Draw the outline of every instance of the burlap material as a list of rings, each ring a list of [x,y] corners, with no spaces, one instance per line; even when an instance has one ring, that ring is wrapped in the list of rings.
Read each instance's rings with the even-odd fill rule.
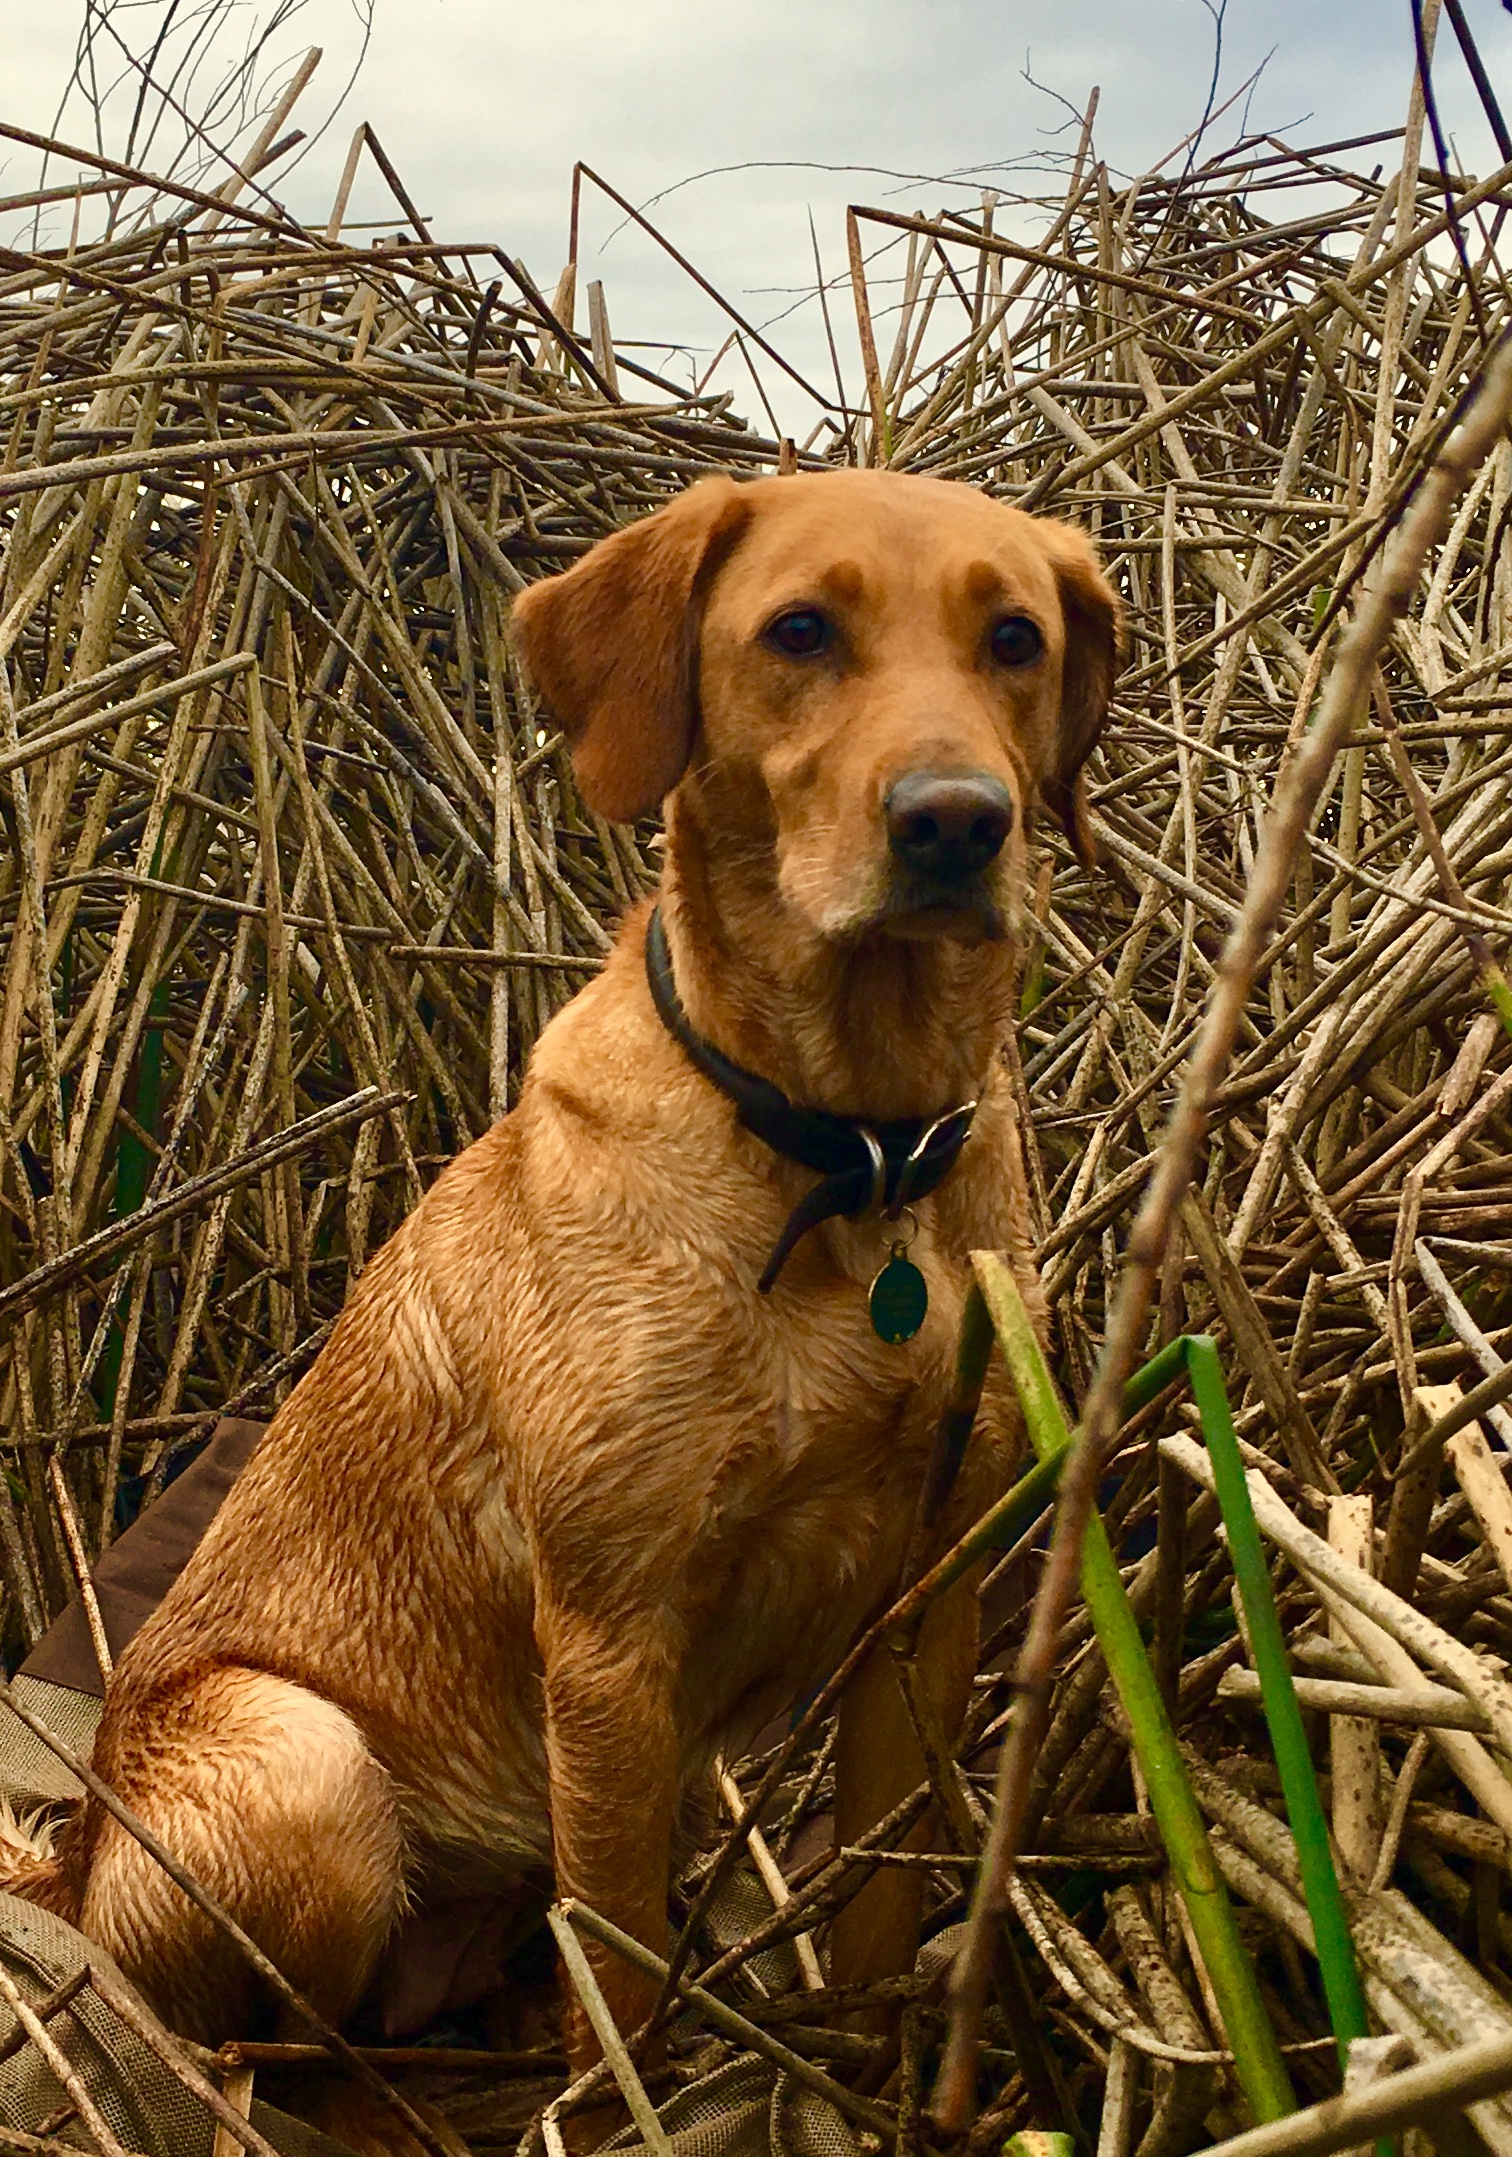
[[[51,1750],[6,1707],[0,1705],[0,1796],[21,1816],[42,1807],[72,1804],[82,1793],[82,1786]],[[102,1710],[101,1700],[88,1694],[18,1674],[11,1682],[16,1698],[66,1742],[74,1753],[88,1761]]]
[[[958,1922],[945,1928],[922,1944],[917,1958],[916,1974],[931,1982],[947,1973],[966,1938],[967,1927],[964,1922]]]
[[[772,1915],[771,1895],[752,1868],[737,1868],[716,1892],[705,1914],[704,1927],[717,1952],[723,1952],[737,1944]],[[798,1979],[797,1955],[791,1942],[781,1942],[750,1957],[745,1967],[768,1991],[775,1994],[788,1990]]]
[[[147,2157],[211,2157],[215,2131],[213,2119],[199,2101],[97,1994],[87,1987],[48,2022],[49,2032],[123,2148]],[[88,1963],[119,1975],[101,1950],[60,1919],[10,1895],[0,1894],[0,1962],[27,2003],[34,2005]],[[29,2042],[0,2066],[0,2124],[31,2132],[68,2102],[65,2090],[34,2044]],[[253,2098],[251,2121],[284,2157],[350,2157],[341,2144]],[[0,2046],[11,2037],[17,2023],[9,2007],[0,2001]],[[76,2122],[59,2132],[92,2148]]]
[[[857,2157],[857,2143],[843,2115],[821,2096],[797,2084],[770,2063],[748,2055],[735,2058],[673,2096],[658,2111],[675,2157]],[[731,1946],[771,1913],[770,1894],[753,1870],[738,1868],[712,1900],[704,1922],[716,1949]],[[796,1958],[791,1943],[784,1943],[751,1958],[746,1968],[774,1992],[786,1991],[797,1978]],[[651,2157],[633,2129],[625,2129],[608,2147],[629,2157]]]
[[[735,2058],[673,2096],[657,2111],[675,2157],[857,2157],[858,2145],[841,2113],[821,2096],[797,2085],[766,2061],[748,2056]],[[606,2145],[620,2157],[650,2157],[648,2146],[629,2128]]]
[[[56,2042],[123,2148],[146,2157],[212,2157],[215,2127],[210,2115],[146,2044],[88,1987],[47,2024]],[[658,2111],[675,2157],[857,2157],[856,2141],[839,2110],[760,2059],[743,2055],[672,2096]],[[0,1962],[29,2004],[35,2004],[89,1962],[119,1976],[108,1956],[62,1920],[10,1895],[0,1894]],[[66,2092],[33,2043],[0,2064],[0,2124],[32,2132],[67,2102]],[[283,2157],[351,2157],[342,2144],[254,2097],[251,2121]],[[608,2145],[623,2157],[651,2157],[631,2128]],[[0,2048],[17,2026],[11,2011],[0,2001]],[[64,2138],[89,2143],[75,2123],[61,2129]]]

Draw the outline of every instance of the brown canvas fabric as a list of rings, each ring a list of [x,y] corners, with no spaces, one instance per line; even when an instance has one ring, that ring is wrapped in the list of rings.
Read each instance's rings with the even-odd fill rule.
[[[267,1426],[248,1419],[222,1418],[204,1451],[106,1551],[92,1577],[111,1654],[117,1657],[168,1590],[194,1550]],[[81,1602],[75,1597],[23,1662],[19,1675],[102,1698],[103,1685]]]
[[[159,1602],[198,1543],[267,1426],[249,1419],[223,1418],[201,1454],[107,1550],[93,1576],[107,1640],[117,1655]],[[88,1759],[100,1717],[103,1687],[81,1602],[76,1597],[39,1641],[11,1681],[17,1697],[78,1755]],[[53,1752],[6,1708],[0,1708],[0,1796],[23,1814],[39,1806],[73,1803],[82,1793],[79,1784]]]

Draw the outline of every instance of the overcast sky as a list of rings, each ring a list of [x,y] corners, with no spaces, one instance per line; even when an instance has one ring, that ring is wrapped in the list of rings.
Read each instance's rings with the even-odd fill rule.
[[[1051,90],[1080,108],[1100,84],[1096,147],[1121,173],[1143,171],[1162,158],[1202,114],[1214,60],[1213,20],[1203,0],[712,0],[375,0],[371,40],[358,84],[323,138],[295,169],[267,176],[271,189],[305,220],[324,223],[354,122],[369,119],[437,236],[498,242],[551,291],[565,256],[571,168],[580,157],[653,214],[664,231],[758,324],[782,315],[813,280],[810,211],[828,272],[842,267],[847,201],[926,209],[975,201],[983,183],[1034,192],[1018,168],[1074,144]],[[1305,145],[1401,124],[1413,64],[1407,0],[1228,0],[1219,101],[1263,67],[1247,103],[1248,124]],[[586,202],[581,275],[603,278],[616,333],[712,351],[722,334],[714,310],[607,203]],[[0,119],[50,129],[84,12],[73,0],[0,0]],[[284,64],[312,44],[325,56],[293,119],[312,131],[327,114],[358,54],[359,18],[352,0],[302,0],[278,34]],[[1446,22],[1435,75],[1463,166],[1483,172],[1498,162]],[[1464,0],[1493,79],[1512,113],[1512,18],[1496,0]],[[816,377],[827,366],[818,312],[810,301],[771,333]],[[398,219],[370,162],[351,201],[354,220]],[[165,0],[139,0],[116,15],[139,52]],[[0,174],[5,193],[34,182],[35,159],[12,149]],[[237,39],[269,15],[269,0],[242,0],[232,29]],[[70,141],[89,140],[90,113],[76,98],[60,130]],[[1231,140],[1247,107],[1242,98],[1209,137],[1214,149]],[[783,424],[804,427],[804,400],[786,397]],[[179,0],[181,22],[209,0]]]

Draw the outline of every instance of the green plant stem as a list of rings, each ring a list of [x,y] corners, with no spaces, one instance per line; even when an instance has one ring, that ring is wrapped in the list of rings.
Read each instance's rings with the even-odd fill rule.
[[[1123,1414],[1126,1421],[1153,1402],[1170,1384],[1187,1375],[1186,1336],[1180,1336],[1169,1343],[1131,1377],[1125,1388],[1123,1400]]]
[[[1215,1345],[1206,1335],[1184,1336],[1172,1346],[1184,1347],[1188,1373],[1209,1454],[1261,1688],[1263,1706],[1297,1851],[1304,1897],[1314,1928],[1317,1957],[1342,2068],[1346,2066],[1350,2041],[1368,2034],[1369,2025],[1344,1901],[1329,1840],[1328,1829]]]
[[[1094,1513],[1087,1527],[1081,1566],[1082,1589],[1104,1657],[1129,1721],[1133,1745],[1177,1884],[1187,1907],[1245,2095],[1257,2120],[1270,2121],[1294,2110],[1295,2096],[1190,1783],[1101,1519]],[[1008,1267],[993,1254],[977,1253],[973,1262],[1021,1402],[1032,1445],[1044,1464],[1064,1456],[1072,1438],[1030,1320]],[[1179,1358],[1147,1395],[1152,1399],[1180,1370]],[[984,1864],[979,1878],[986,1881],[992,1869]]]

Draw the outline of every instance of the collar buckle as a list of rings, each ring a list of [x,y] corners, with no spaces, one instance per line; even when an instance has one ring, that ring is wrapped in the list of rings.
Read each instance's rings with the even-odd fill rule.
[[[957,1152],[968,1135],[979,1102],[974,1099],[942,1113],[926,1127],[901,1165],[892,1203],[887,1209],[887,1219],[896,1222],[919,1188],[928,1167],[928,1156],[932,1146],[941,1141]]]
[[[796,1243],[824,1220],[840,1216],[859,1222],[884,1217],[896,1222],[909,1204],[933,1191],[953,1168],[971,1127],[978,1101],[957,1105],[923,1125],[910,1121],[874,1128],[856,1119],[795,1103],[770,1081],[735,1064],[692,1027],[678,996],[659,905],[646,925],[645,964],[654,1009],[695,1068],[734,1105],[740,1124],[781,1156],[811,1169],[819,1180],[792,1211],[757,1285],[763,1295],[771,1289]],[[864,1185],[861,1202],[849,1205],[858,1183]],[[864,1160],[856,1161],[856,1140],[863,1148]]]

